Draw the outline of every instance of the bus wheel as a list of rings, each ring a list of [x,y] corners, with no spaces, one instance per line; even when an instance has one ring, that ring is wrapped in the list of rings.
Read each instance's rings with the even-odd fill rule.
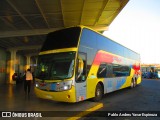
[[[101,100],[103,96],[103,90],[101,85],[99,84],[97,84],[95,92],[95,98],[94,96],[93,101],[97,102]]]
[[[134,79],[132,79],[131,83],[130,88],[134,88]]]
[[[136,87],[137,83],[137,79],[135,77],[134,83],[134,87]]]

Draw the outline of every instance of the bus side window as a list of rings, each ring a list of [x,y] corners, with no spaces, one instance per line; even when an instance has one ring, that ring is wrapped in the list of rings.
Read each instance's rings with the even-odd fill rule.
[[[97,74],[97,77],[100,78],[106,78],[107,70],[106,64],[105,63],[101,63],[103,64],[100,64]]]
[[[109,63],[107,63],[107,78],[111,78],[114,77],[113,70],[113,64]]]

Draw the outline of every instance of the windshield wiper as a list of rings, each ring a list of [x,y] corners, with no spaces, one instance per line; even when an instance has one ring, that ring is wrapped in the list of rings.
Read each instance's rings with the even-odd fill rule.
[[[64,78],[57,76],[53,77],[52,79],[60,80],[64,80]]]

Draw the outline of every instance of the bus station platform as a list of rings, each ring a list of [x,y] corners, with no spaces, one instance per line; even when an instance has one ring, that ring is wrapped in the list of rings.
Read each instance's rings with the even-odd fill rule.
[[[34,93],[34,85],[32,84],[30,95],[29,97],[27,96],[25,96],[24,87],[22,83],[16,85],[10,84],[6,84],[0,85],[0,120],[2,119],[2,113],[3,112],[9,112],[13,113],[14,112],[23,113],[28,112],[35,113],[39,112],[42,113],[41,117],[36,117],[30,118],[29,119],[34,120],[57,120],[65,120],[69,118],[72,118],[73,116],[85,111],[90,108],[94,107],[95,106],[100,103],[98,103],[89,101],[89,100],[84,101],[76,103],[68,103],[52,101],[38,98],[36,96]],[[26,117],[25,118],[14,116],[16,115],[10,116],[12,117],[7,117],[3,118],[3,120],[19,120],[23,119],[24,120],[29,118]],[[70,114],[68,115],[64,115],[68,113]]]

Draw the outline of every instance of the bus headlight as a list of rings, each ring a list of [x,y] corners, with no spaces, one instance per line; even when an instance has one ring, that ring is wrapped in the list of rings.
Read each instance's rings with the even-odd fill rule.
[[[56,91],[63,91],[71,89],[72,81],[72,80],[68,81],[65,81],[57,83],[56,87]]]
[[[38,82],[37,84],[36,82],[35,87],[37,87],[38,89],[39,85]]]
[[[69,88],[69,86],[64,86],[64,90],[68,90]]]

